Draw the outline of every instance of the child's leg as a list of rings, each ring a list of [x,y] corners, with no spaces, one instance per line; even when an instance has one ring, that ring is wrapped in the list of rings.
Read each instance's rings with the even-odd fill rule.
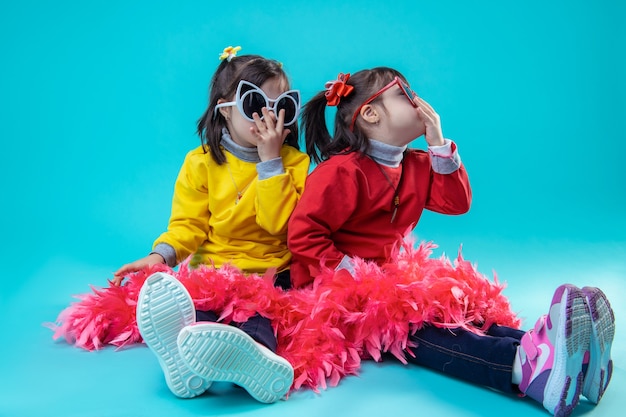
[[[510,337],[515,339],[520,340],[526,332],[521,330],[505,326],[501,326],[495,324],[490,326],[486,333],[488,335],[496,337]]]
[[[270,320],[257,314],[247,321],[238,325],[240,329],[253,338],[256,342],[260,343],[275,353],[277,348],[277,341]]]
[[[289,271],[288,269],[278,273],[275,278],[274,285],[275,287],[279,287],[283,289],[283,290],[287,290],[291,288],[290,269]]]
[[[613,311],[606,296],[599,288],[585,286],[582,290],[588,306],[592,323],[589,355],[586,359],[583,368],[585,374],[582,393],[590,402],[597,404],[602,397],[610,381],[612,373],[611,347],[615,331],[615,320]],[[521,339],[525,332],[504,326],[492,325],[486,334],[493,336],[507,336]],[[521,382],[521,369],[519,378]]]
[[[257,314],[244,323],[231,323],[231,325],[239,328],[251,337],[257,342],[262,344],[268,348],[273,352],[276,352],[277,342],[270,320]],[[205,311],[197,310],[196,313],[198,323],[205,322],[211,322],[215,323],[219,320],[217,314],[211,311]]]
[[[561,286],[554,294],[549,314],[540,318],[534,329],[526,333],[519,339],[520,331],[503,327],[491,328],[490,333],[494,335],[479,336],[461,329],[449,330],[426,326],[410,339],[419,345],[411,350],[416,356],[412,361],[419,364],[471,382],[488,386],[506,392],[521,392],[542,403],[547,410],[558,416],[568,416],[578,403],[582,387],[582,364],[585,353],[589,348],[590,320],[582,292],[574,286]],[[519,387],[513,382],[514,362],[518,362],[521,373]]]
[[[478,335],[463,329],[443,329],[430,326],[425,326],[409,339],[417,344],[417,347],[410,349],[416,357],[409,357],[409,361],[476,384],[487,386],[507,393],[519,393],[517,386],[512,383],[512,375],[513,365],[519,343],[518,339],[511,337],[498,337],[486,335]]]
[[[193,302],[184,286],[175,278],[164,273],[156,273],[147,278],[140,291],[138,298],[136,314],[139,331],[147,345],[157,357],[165,376],[166,382],[171,391],[178,397],[189,398],[200,395],[209,387],[211,383],[196,375],[181,358],[177,344],[177,338],[180,331],[185,326],[195,322],[195,314]]]
[[[217,322],[218,320],[218,316],[215,312],[211,311],[196,310],[196,322]]]
[[[292,384],[294,372],[292,366],[283,358],[277,355],[263,344],[256,341],[243,330],[234,326],[214,323],[199,323],[195,325],[185,327],[178,336],[178,344],[182,357],[192,370],[207,380],[232,382],[243,387],[258,401],[266,403],[272,403],[282,398],[289,390]],[[263,320],[250,324],[247,330],[252,332],[260,340],[265,338],[263,327]],[[267,320],[259,316],[254,316],[262,319]]]
[[[249,335],[256,341],[269,348],[272,352],[276,352],[277,343],[270,320],[257,314],[244,323],[235,323],[234,325],[242,330]],[[286,290],[291,289],[290,270],[288,269],[276,274],[274,286]],[[212,311],[206,311],[196,310],[197,322],[218,322],[218,315]]]
[[[212,381],[227,381],[235,383],[243,387],[259,402],[272,403],[282,398],[292,386],[294,370],[289,362],[276,354],[277,342],[270,320],[257,314],[244,323],[216,324],[218,317],[213,311],[196,311],[198,323],[183,330],[179,337],[179,348],[188,366],[205,379]],[[282,280],[277,279],[277,286],[281,280],[283,286],[289,282],[288,270],[287,275],[279,274]]]

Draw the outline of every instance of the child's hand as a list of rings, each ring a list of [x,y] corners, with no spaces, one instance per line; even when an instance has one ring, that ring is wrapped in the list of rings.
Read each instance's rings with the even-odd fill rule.
[[[444,140],[439,115],[434,110],[426,101],[419,97],[415,97],[414,100],[418,107],[418,118],[425,124],[425,140],[429,146],[440,146],[445,144]]]
[[[123,265],[120,269],[114,273],[114,277],[111,282],[118,287],[122,282],[126,275],[140,270],[146,267],[161,263],[165,264],[165,261],[161,255],[154,253],[128,264]]]
[[[275,114],[264,107],[262,110],[263,116],[262,121],[256,112],[252,115],[256,126],[251,127],[251,131],[255,136],[257,140],[257,150],[261,161],[266,161],[280,157],[280,152],[283,144],[290,130],[284,128],[284,108],[279,111],[278,119],[277,120]]]

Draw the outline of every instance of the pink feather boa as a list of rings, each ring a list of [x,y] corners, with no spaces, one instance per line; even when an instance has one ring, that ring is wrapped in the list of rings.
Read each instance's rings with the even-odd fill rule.
[[[134,274],[122,287],[92,288],[92,293],[77,296],[78,300],[61,312],[55,324],[47,324],[55,331],[53,339],[64,337],[67,342],[88,350],[96,350],[108,345],[123,347],[143,341],[136,325],[135,311],[138,294],[145,279],[154,272],[163,271],[176,276],[186,287],[194,300],[196,309],[217,311],[222,322],[244,321],[258,312],[272,321],[278,340],[278,353],[293,365],[295,374],[292,390],[305,386],[315,390],[337,385],[342,376],[357,374],[362,359],[380,360],[382,352],[389,352],[404,363],[409,334],[421,328],[425,322],[441,327],[460,327],[479,333],[494,323],[519,328],[520,319],[512,312],[496,276],[492,283],[459,254],[453,264],[446,258],[431,258],[433,244],[424,243],[415,248],[407,244],[393,256],[393,261],[383,266],[357,260],[354,277],[344,270],[336,272],[327,269],[317,277],[312,286],[303,289],[284,291],[272,285],[273,276],[245,275],[234,267],[227,266],[217,269],[206,265],[192,270],[186,262],[175,271],[163,265],[151,267]]]

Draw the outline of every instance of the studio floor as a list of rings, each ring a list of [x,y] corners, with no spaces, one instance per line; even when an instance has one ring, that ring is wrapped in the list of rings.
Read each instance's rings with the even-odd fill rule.
[[[2,376],[0,380],[0,416],[14,417],[31,416],[221,416],[268,415],[327,416],[375,416],[408,413],[427,416],[547,416],[546,412],[532,400],[506,395],[460,381],[414,366],[404,366],[390,357],[379,363],[365,362],[360,375],[345,378],[339,384],[318,394],[308,390],[293,392],[287,400],[269,405],[258,403],[243,390],[226,383],[217,383],[205,394],[198,398],[186,400],[177,399],[168,391],[156,359],[144,344],[118,351],[111,347],[95,352],[83,351],[64,342],[51,340],[52,332],[42,324],[53,320],[73,300],[72,295],[90,291],[87,283],[103,282],[95,277],[109,277],[109,267],[85,264],[73,259],[58,257],[45,260],[3,301],[5,317],[2,335]],[[612,381],[601,403],[596,407],[582,399],[573,416],[611,416],[621,414],[626,399],[626,329],[624,324],[626,284],[626,245],[604,245],[593,244],[586,247],[559,245],[561,253],[549,246],[547,253],[530,246],[518,245],[507,255],[495,255],[493,248],[486,247],[480,251],[465,250],[475,254],[487,268],[491,260],[499,266],[498,277],[509,285],[505,291],[515,309],[524,320],[524,328],[531,327],[536,317],[544,312],[551,298],[551,290],[563,282],[570,282],[578,286],[593,285],[604,289],[614,308],[617,329],[613,347],[614,371]],[[522,263],[513,253],[525,253]]]

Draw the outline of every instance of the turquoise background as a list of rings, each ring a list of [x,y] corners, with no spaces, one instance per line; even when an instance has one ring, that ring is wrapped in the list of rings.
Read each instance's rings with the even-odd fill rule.
[[[88,284],[102,285],[120,265],[143,256],[167,223],[174,180],[186,152],[200,143],[193,130],[206,105],[208,83],[224,46],[241,45],[244,52],[279,59],[306,101],[339,73],[382,65],[396,67],[440,114],[444,135],[456,141],[472,182],[474,200],[470,213],[456,217],[426,213],[416,230],[416,239],[433,240],[440,246],[436,253],[454,256],[462,243],[464,256],[508,284],[507,294],[529,328],[547,308],[554,288],[564,282],[602,287],[612,301],[619,328],[613,350],[616,367],[614,381],[600,406],[581,405],[574,414],[609,415],[624,403],[626,350],[623,324],[626,296],[626,163],[626,3],[618,1],[414,1],[376,2],[368,0],[264,2],[242,0],[235,2],[183,1],[9,2],[0,7],[0,135],[2,139],[3,231],[2,259],[5,271],[0,299],[6,322],[1,337],[0,415],[210,415],[247,413],[297,415],[374,415],[418,408],[425,415],[546,415],[537,405],[396,363],[366,364],[361,378],[351,377],[319,396],[308,391],[295,393],[289,401],[266,407],[227,387],[225,393],[190,401],[172,399],[163,384],[154,357],[144,348],[86,354],[63,343],[53,343],[41,322],[50,321],[72,301],[71,295],[90,291]],[[423,138],[413,144],[423,148]]]

